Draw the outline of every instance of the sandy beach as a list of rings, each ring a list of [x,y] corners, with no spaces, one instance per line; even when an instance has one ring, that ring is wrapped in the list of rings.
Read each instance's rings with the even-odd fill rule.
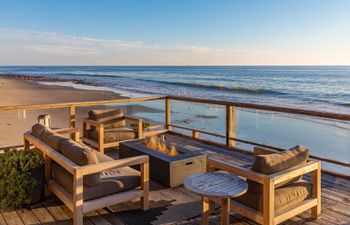
[[[40,104],[59,103],[70,102],[89,101],[108,100],[125,98],[116,93],[107,91],[83,90],[66,87],[39,84],[35,82],[23,80],[3,79],[0,79],[0,106],[23,105]],[[62,109],[28,110],[0,112],[0,148],[10,146],[22,144],[22,136],[25,131],[29,130],[32,125],[37,122],[38,115],[43,114],[50,114],[52,121],[52,126],[64,128],[68,126],[68,109],[64,108]],[[93,107],[87,107],[83,108],[78,108],[76,112],[77,116],[77,126],[80,127],[81,119],[87,116],[88,111]],[[129,113],[134,113],[140,110],[144,111],[151,110],[138,105],[126,106],[123,110]],[[105,106],[100,106],[97,108],[105,108]]]
[[[0,78],[0,106],[19,105],[41,104],[56,103],[72,102],[77,101],[88,101],[107,100],[114,99],[125,98],[116,93],[107,91],[81,90],[68,87],[57,86],[47,85],[42,85],[35,82],[23,80],[6,79]]]

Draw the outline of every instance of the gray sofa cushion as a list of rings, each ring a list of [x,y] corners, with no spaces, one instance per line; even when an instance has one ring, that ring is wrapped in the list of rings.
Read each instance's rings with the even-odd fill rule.
[[[61,148],[63,143],[69,140],[69,138],[67,138],[58,134],[53,131],[49,129],[48,129],[42,133],[40,137],[41,140],[46,144],[52,148],[60,152],[61,152]]]
[[[108,143],[122,141],[136,138],[136,134],[134,130],[127,127],[120,127],[118,128],[114,128],[106,129],[104,132],[104,143]],[[88,134],[89,138],[94,139],[92,140],[98,141],[98,134],[97,130],[90,130],[92,129],[88,130]]]
[[[38,123],[32,126],[32,135],[42,141],[49,146],[54,149],[58,151],[60,151],[60,150],[62,143],[68,140],[70,140],[69,139],[65,137],[54,132],[54,131],[47,127],[41,124]]]
[[[125,127],[126,126],[126,122],[124,118],[124,115],[121,109],[113,109],[111,110],[93,110],[89,111],[88,116],[89,114],[89,119],[99,122],[104,124],[105,128],[105,129],[121,127]],[[95,129],[94,127],[91,129]]]
[[[32,128],[32,135],[39,139],[40,139],[40,138],[43,133],[44,132],[48,130],[49,129],[45,126],[39,123],[37,123],[33,125]]]
[[[102,197],[121,192],[134,189],[140,186],[140,173],[137,171],[129,167],[123,167],[125,168],[116,169],[105,172],[101,175],[101,181],[97,184],[92,186],[88,186],[84,185],[83,190],[83,197],[84,201],[90,200]],[[73,187],[72,179],[73,179],[72,175],[62,167],[56,163],[52,163],[52,176],[64,189],[70,193],[72,193]]]
[[[77,143],[73,141],[70,140],[63,143],[61,149],[62,154],[69,159],[75,163],[81,166],[89,165],[92,164],[96,164],[98,163],[98,159],[96,155],[96,151],[95,151],[88,147]],[[98,184],[100,181],[100,173],[95,173],[97,174],[85,175],[83,179],[84,184],[90,186]]]

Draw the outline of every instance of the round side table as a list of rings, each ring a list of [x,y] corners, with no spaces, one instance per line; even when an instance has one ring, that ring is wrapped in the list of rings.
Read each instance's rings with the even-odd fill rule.
[[[197,194],[202,196],[202,225],[208,225],[209,214],[211,210],[211,202],[210,198],[219,198],[221,201],[221,225],[228,225],[229,223],[230,202],[230,198],[235,197],[242,195],[247,191],[248,187],[247,182],[241,178],[235,175],[221,171],[216,172],[202,173],[193,175],[188,177],[184,182],[185,188]]]

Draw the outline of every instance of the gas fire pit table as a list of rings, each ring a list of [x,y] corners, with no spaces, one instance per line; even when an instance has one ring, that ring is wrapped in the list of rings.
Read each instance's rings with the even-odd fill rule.
[[[187,178],[184,182],[185,188],[193,192],[202,196],[202,225],[207,225],[209,221],[209,214],[212,210],[211,207],[210,198],[219,198],[221,201],[221,225],[228,225],[229,223],[230,202],[230,198],[235,197],[242,195],[247,191],[248,187],[247,182],[241,178],[235,175],[221,171],[216,172],[195,174]]]
[[[148,155],[150,158],[150,178],[163,184],[167,186],[174,187],[182,185],[184,180],[189,176],[198,173],[206,172],[206,165],[207,155],[197,152],[189,150],[185,148],[181,147],[181,145],[167,142],[163,135],[156,136],[161,140],[162,144],[167,146],[170,150],[176,148],[176,154],[161,152],[150,147],[145,144],[146,139],[141,139],[124,142],[120,143],[119,150],[119,158],[124,158],[141,155]]]

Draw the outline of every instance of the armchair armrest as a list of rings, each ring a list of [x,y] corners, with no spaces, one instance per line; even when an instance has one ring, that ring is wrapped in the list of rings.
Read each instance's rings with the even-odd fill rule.
[[[54,129],[53,131],[58,134],[73,134],[79,132],[79,129],[77,128],[64,128],[60,129]]]
[[[95,164],[83,166],[79,167],[78,170],[80,170],[82,174],[83,175],[87,175],[95,173],[101,172],[115,168],[121,168],[123,167],[137,165],[147,163],[149,162],[149,156],[145,155],[140,155],[142,156],[129,157],[129,158],[114,160],[112,161]]]
[[[100,123],[96,121],[92,120],[88,118],[84,118],[86,119],[83,119],[83,123],[88,124],[92,126],[99,127],[99,126],[103,126],[103,123]]]
[[[141,120],[142,122],[142,119],[140,118],[128,115],[124,115],[124,119],[135,122],[137,122]]]
[[[140,118],[135,117],[127,115],[124,115],[124,118],[127,120],[132,121],[137,123],[137,131],[138,137],[139,139],[143,138],[143,120]]]
[[[276,185],[283,182],[302,175],[312,172],[316,170],[320,169],[320,162],[318,161],[309,160],[306,164],[299,165],[280,172],[278,172],[270,175],[269,174],[267,178],[273,180],[274,184]]]
[[[71,139],[72,139],[77,142],[78,142],[80,138],[79,134],[80,136],[79,129],[77,128],[64,128],[60,129],[54,129],[53,131],[58,134],[70,134]]]

